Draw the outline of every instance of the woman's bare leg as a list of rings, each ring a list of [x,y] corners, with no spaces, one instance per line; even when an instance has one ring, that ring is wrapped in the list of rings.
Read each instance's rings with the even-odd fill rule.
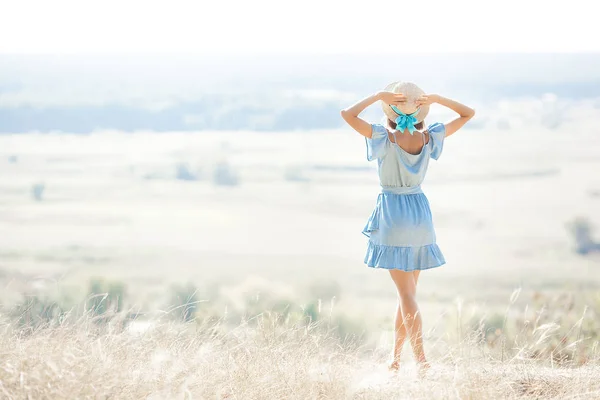
[[[394,322],[395,326],[394,345],[393,350],[392,361],[388,368],[397,370],[399,367],[401,352],[403,348],[407,334],[407,332],[402,313],[402,303],[400,293],[398,290],[398,300]],[[415,288],[417,284],[420,271],[413,271],[413,276],[415,283]]]
[[[407,335],[409,337],[416,360],[423,372],[429,366],[426,359],[423,346],[422,327],[422,318],[416,300],[416,287],[418,279],[418,271],[410,272],[398,270],[390,270],[390,274],[397,288],[399,299],[399,304],[401,319],[397,316],[395,325],[396,329],[394,352],[394,363],[398,359],[403,344]],[[394,367],[393,363],[390,367]]]
[[[394,344],[391,364],[389,366],[390,369],[396,370],[399,368],[401,352],[406,338],[407,333],[406,328],[403,322],[401,307],[401,302],[399,297],[398,300],[394,322],[395,327],[394,340]]]

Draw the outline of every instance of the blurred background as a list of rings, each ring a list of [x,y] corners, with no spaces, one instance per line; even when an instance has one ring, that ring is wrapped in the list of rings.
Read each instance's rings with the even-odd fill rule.
[[[523,302],[557,293],[598,295],[600,272],[600,185],[600,59],[590,18],[576,6],[566,10],[535,2],[498,6],[468,2],[430,3],[420,16],[404,19],[402,33],[388,35],[394,23],[385,18],[400,6],[390,2],[307,2],[291,5],[286,2],[151,2],[60,2],[3,4],[0,52],[0,279],[3,304],[33,307],[30,298],[67,308],[90,295],[107,292],[118,309],[168,310],[185,304],[182,318],[228,316],[233,323],[271,309],[318,318],[323,312],[336,316],[339,333],[389,338],[397,296],[387,271],[369,269],[362,263],[368,239],[361,234],[379,193],[375,163],[367,162],[364,138],[344,125],[338,111],[396,80],[416,81],[425,91],[456,99],[478,110],[475,119],[445,143],[444,155],[431,166],[424,188],[432,207],[439,244],[448,264],[421,274],[419,293],[426,329],[433,329],[457,304],[468,300],[474,315],[482,310],[503,312],[514,290],[524,290]],[[453,113],[434,105],[426,123],[447,121]],[[377,104],[363,114],[366,119],[378,123],[382,115]],[[556,27],[574,17],[580,22],[566,32]],[[480,16],[495,14],[493,22]]]

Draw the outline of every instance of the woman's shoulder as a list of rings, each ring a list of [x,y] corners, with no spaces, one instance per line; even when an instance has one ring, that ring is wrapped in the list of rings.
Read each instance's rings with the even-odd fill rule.
[[[444,124],[439,122],[436,122],[429,125],[428,126],[426,130],[426,132],[436,134],[440,132],[445,131],[445,126]]]
[[[377,133],[381,134],[389,132],[388,131],[386,126],[380,123],[373,123],[371,124],[373,133],[377,132]]]
[[[426,131],[427,133],[428,142],[427,143],[430,148],[431,152],[431,158],[438,160],[442,152],[445,135],[445,124],[438,122],[434,123],[429,125]]]
[[[376,159],[380,159],[384,157],[387,152],[388,142],[389,142],[388,131],[386,127],[381,124],[371,124],[372,130],[371,137],[366,137],[367,151],[367,157],[368,161],[372,161]]]

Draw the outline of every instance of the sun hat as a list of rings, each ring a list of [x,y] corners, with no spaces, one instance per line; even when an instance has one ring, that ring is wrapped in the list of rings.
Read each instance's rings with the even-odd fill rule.
[[[429,112],[429,105],[417,106],[416,101],[420,96],[426,93],[414,83],[398,81],[388,84],[384,90],[395,93],[403,93],[406,97],[406,102],[395,106],[391,106],[381,101],[382,108],[385,114],[391,121],[395,121],[400,117],[413,117],[415,124],[423,121]]]

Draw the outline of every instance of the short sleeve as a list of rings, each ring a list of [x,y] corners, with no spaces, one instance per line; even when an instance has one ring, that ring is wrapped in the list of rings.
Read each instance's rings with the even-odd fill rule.
[[[385,154],[387,149],[388,135],[388,131],[383,125],[379,124],[372,124],[372,138],[365,137],[366,141],[367,153],[367,160],[371,161],[382,158]]]
[[[443,148],[444,140],[446,132],[445,129],[445,125],[442,123],[434,123],[428,127],[429,139],[430,154],[433,159],[437,160],[440,156],[442,152]]]

